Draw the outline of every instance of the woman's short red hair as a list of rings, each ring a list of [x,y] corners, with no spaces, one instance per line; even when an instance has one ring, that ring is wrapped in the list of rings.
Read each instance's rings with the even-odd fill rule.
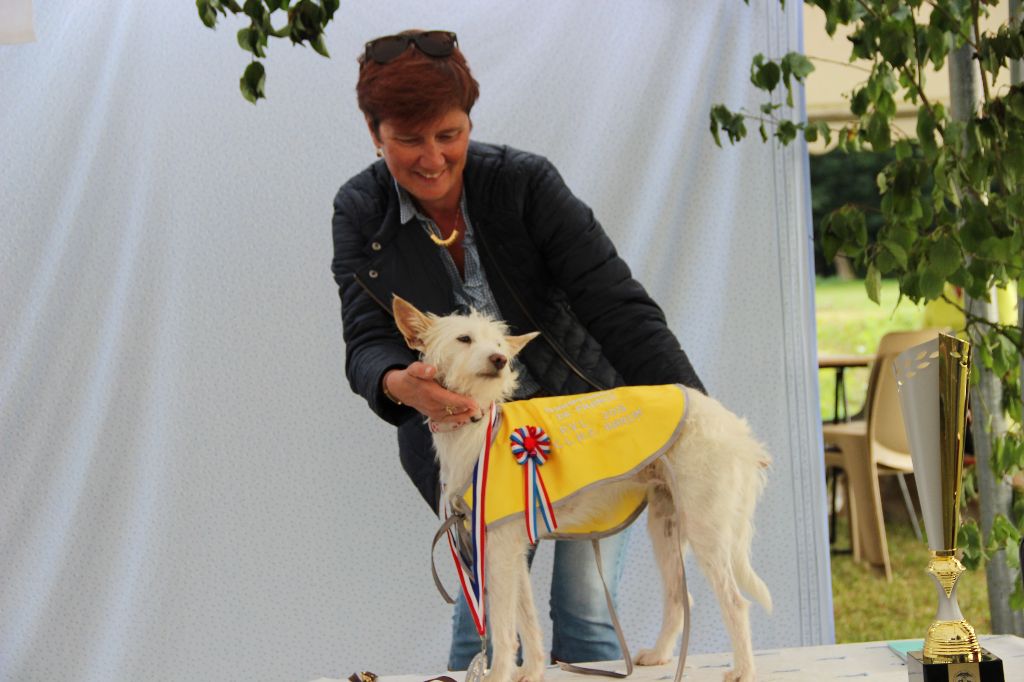
[[[358,104],[376,133],[381,122],[388,119],[401,126],[414,128],[419,124],[434,120],[454,108],[462,109],[468,116],[479,95],[479,85],[472,75],[465,58],[457,46],[450,56],[439,58],[428,56],[411,44],[400,56],[383,65],[361,55],[359,77],[356,88]]]

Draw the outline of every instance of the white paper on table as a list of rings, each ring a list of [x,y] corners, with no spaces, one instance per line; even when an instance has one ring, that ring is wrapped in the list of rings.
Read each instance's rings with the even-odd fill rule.
[[[0,0],[0,44],[19,44],[32,42],[36,40],[33,23],[32,4],[31,0]]]

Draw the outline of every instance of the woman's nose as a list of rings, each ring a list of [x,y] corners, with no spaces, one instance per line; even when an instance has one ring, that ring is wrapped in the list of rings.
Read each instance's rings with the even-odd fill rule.
[[[441,146],[433,142],[429,142],[425,144],[421,157],[421,163],[426,167],[434,169],[441,167],[445,163],[443,151]]]

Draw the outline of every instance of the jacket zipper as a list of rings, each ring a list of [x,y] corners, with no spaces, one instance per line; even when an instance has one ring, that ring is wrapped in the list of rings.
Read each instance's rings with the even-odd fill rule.
[[[380,300],[359,277],[358,274],[353,274],[353,278],[366,293],[379,305],[385,310],[387,314],[393,317],[393,311]]]

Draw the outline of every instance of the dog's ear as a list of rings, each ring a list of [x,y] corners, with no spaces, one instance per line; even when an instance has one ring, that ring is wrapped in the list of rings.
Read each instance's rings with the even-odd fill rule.
[[[510,347],[512,356],[518,355],[524,346],[541,334],[536,331],[516,336],[507,336],[506,341]]]
[[[431,324],[430,318],[410,303],[397,295],[394,295],[392,305],[394,317],[398,328],[409,347],[415,350],[424,351],[424,346],[422,337]]]

